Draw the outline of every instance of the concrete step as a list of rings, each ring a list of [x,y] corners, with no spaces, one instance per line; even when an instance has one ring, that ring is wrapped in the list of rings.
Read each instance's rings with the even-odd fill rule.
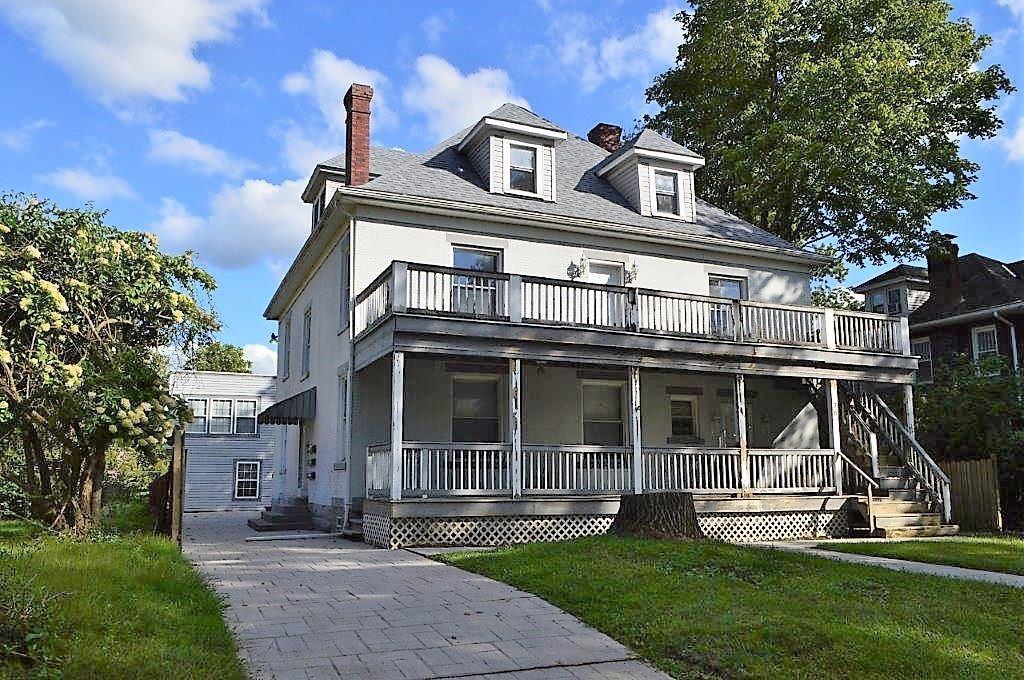
[[[264,511],[261,515],[261,519],[268,522],[308,521],[312,515],[307,511],[282,512],[276,511]]]
[[[262,519],[250,519],[247,523],[249,527],[256,531],[262,532],[269,531],[290,531],[308,529],[313,529],[312,523],[309,519],[303,520],[281,521],[270,522]]]
[[[917,526],[936,526],[941,525],[941,516],[937,513],[910,513],[890,515],[882,515],[875,513],[875,524],[877,528],[897,528]]]
[[[906,538],[921,537],[950,536],[957,535],[959,531],[959,526],[954,524],[941,524],[939,525],[926,525],[899,527],[883,528],[879,527],[879,532],[883,538]]]

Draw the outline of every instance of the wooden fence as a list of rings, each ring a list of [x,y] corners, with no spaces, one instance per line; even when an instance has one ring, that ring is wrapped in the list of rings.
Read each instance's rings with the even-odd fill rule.
[[[939,461],[939,465],[950,478],[952,502],[952,518],[962,530],[975,531],[1002,531],[1002,526],[996,456],[985,459],[954,461]]]

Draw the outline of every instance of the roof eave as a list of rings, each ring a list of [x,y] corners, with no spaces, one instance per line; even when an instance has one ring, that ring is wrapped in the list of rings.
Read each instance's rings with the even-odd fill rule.
[[[633,148],[599,168],[595,174],[599,177],[603,177],[614,169],[628,160],[641,158],[683,165],[692,171],[704,167],[705,161],[704,157],[670,153],[643,149]]]
[[[306,203],[312,203],[315,198],[314,188],[317,184],[316,180],[323,174],[331,174],[338,175],[342,177],[346,177],[346,171],[342,169],[321,164],[317,164],[311,174],[306,186],[301,195],[301,199]]]
[[[506,121],[494,118],[484,117],[470,130],[455,148],[460,153],[464,153],[471,145],[474,140],[489,128],[507,132],[511,132],[556,141],[568,139],[568,133],[564,131],[558,131]]]
[[[916,323],[910,322],[910,329],[911,333],[937,327],[959,324],[991,317],[997,313],[1020,311],[1024,313],[1024,301],[1019,300],[1014,302],[972,310],[946,317]]]

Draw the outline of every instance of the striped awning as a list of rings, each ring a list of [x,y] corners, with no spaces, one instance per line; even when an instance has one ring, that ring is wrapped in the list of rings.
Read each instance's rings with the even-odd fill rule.
[[[276,403],[259,414],[258,420],[259,424],[301,424],[302,420],[314,420],[316,411],[316,388],[315,387]]]

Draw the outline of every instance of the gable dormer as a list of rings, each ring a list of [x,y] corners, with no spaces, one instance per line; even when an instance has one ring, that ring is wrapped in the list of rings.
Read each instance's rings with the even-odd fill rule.
[[[634,139],[620,148],[605,159],[596,170],[597,175],[604,178],[618,190],[641,215],[676,219],[692,222],[696,220],[694,182],[694,172],[705,165],[704,158],[680,145],[646,129]]]
[[[555,145],[568,137],[567,132],[526,109],[513,104],[505,104],[480,120],[459,144],[457,150],[468,158],[490,192],[541,199],[547,201],[556,201],[556,180]]]

